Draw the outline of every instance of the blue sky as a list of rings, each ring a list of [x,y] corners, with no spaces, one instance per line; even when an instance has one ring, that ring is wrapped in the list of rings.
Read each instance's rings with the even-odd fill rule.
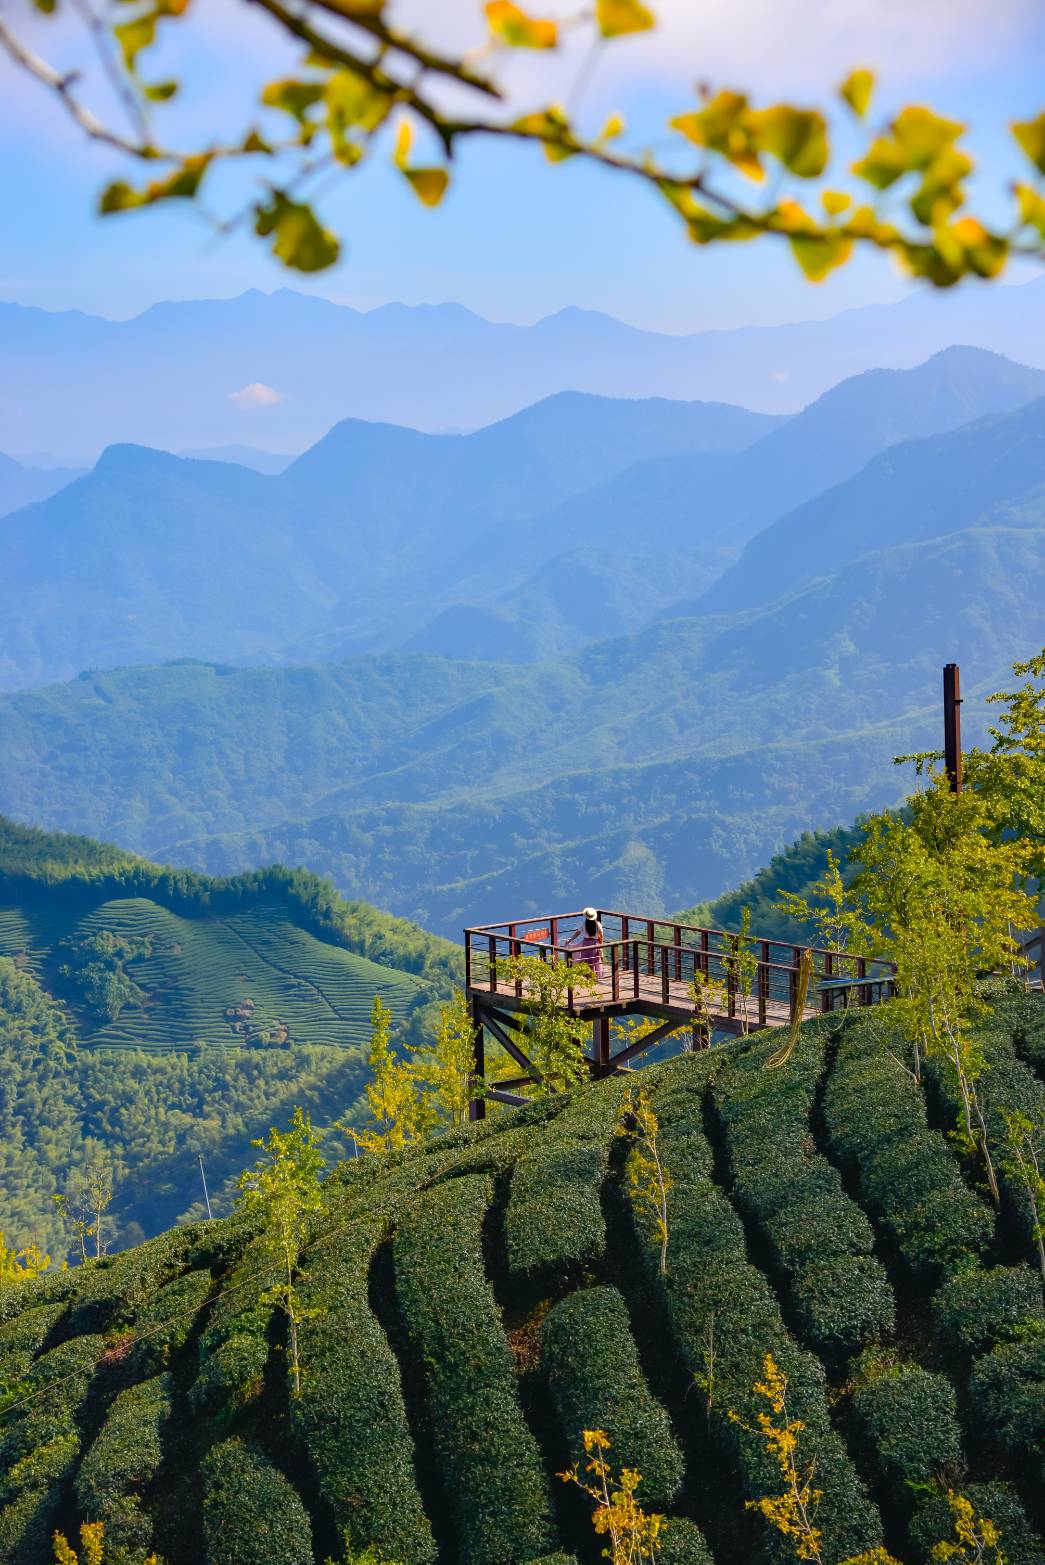
[[[787,321],[901,296],[909,286],[885,260],[861,260],[818,289],[801,282],[787,256],[764,245],[713,253],[694,250],[653,196],[619,178],[573,164],[551,169],[533,149],[473,144],[462,155],[450,196],[438,212],[423,210],[383,161],[331,189],[323,213],[347,238],[345,259],[333,272],[291,285],[365,308],[395,298],[411,303],[458,300],[490,318],[528,321],[572,303],[598,308],[639,324],[672,331]],[[880,70],[879,115],[900,101],[923,101],[969,122],[986,201],[1021,167],[1003,127],[1045,106],[1045,10],[1034,0],[693,0],[661,0],[659,35],[606,48],[581,106],[594,125],[612,108],[624,110],[636,147],[656,137],[666,118],[692,104],[694,80],[749,88],[755,95],[824,103],[851,64],[872,64]],[[83,143],[43,90],[0,62],[0,100],[11,107],[0,128],[5,184],[5,232],[0,258],[0,297],[54,309],[73,307],[123,317],[161,298],[220,296],[281,286],[288,277],[244,234],[217,241],[185,210],[101,220],[91,215],[95,191],[119,170],[108,153]],[[195,18],[155,73],[191,64],[191,88],[172,115],[181,134],[202,135],[246,122],[258,81],[293,67],[295,56],[243,0],[195,0]],[[399,0],[393,11],[420,31],[468,41],[481,36],[480,7],[469,0]],[[520,104],[560,95],[576,77],[576,56],[512,59],[510,83]],[[65,67],[83,55],[67,25],[20,17],[17,1],[4,15]],[[218,192],[233,206],[251,187]],[[546,11],[575,12],[576,6],[549,2]],[[84,91],[102,91],[87,73]]]

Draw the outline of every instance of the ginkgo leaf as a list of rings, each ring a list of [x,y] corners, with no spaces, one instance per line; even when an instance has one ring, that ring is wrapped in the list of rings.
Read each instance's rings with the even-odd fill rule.
[[[828,190],[821,194],[821,203],[825,212],[830,216],[839,216],[851,206],[851,197],[843,192]]]
[[[255,230],[262,237],[273,236],[272,252],[287,266],[305,272],[322,270],[336,262],[341,251],[337,237],[320,223],[309,205],[292,201],[282,191],[274,191],[270,203],[256,209]]]
[[[1012,131],[1017,143],[1041,173],[1045,174],[1045,110],[1036,119],[1024,122],[1012,122]]]
[[[839,88],[841,98],[849,104],[856,116],[863,117],[869,108],[875,84],[875,75],[870,69],[854,69]]]
[[[488,0],[485,10],[488,25],[492,34],[510,47],[538,49],[554,48],[558,41],[558,27],[554,20],[532,18],[511,0]]]
[[[596,0],[596,19],[599,30],[603,37],[610,38],[648,30],[656,26],[656,16],[639,0]]]
[[[599,134],[598,140],[603,142],[614,139],[622,135],[625,129],[625,121],[621,115],[616,113],[609,116]]]
[[[433,207],[439,205],[449,185],[449,175],[446,169],[434,166],[423,168],[405,169],[404,173],[418,197],[426,206]]]
[[[1041,236],[1045,240],[1045,198],[1034,187],[1024,183],[1015,187],[1018,203],[1020,224],[1035,227]]]
[[[815,178],[824,172],[829,156],[826,124],[822,115],[815,111],[801,110],[785,104],[748,115],[748,123],[753,140],[758,148],[772,154],[792,172],[804,178]]]
[[[199,154],[185,159],[173,172],[164,178],[151,182],[141,190],[137,190],[122,181],[113,182],[103,191],[99,201],[99,211],[105,215],[153,204],[170,199],[194,199],[211,160],[211,154]]]
[[[304,123],[307,110],[325,97],[325,87],[323,83],[309,82],[293,79],[282,79],[266,83],[260,98],[265,106],[279,109],[290,115],[300,123]]]

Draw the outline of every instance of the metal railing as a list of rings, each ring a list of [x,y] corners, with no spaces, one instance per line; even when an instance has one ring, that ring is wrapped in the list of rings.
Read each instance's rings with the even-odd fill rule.
[[[581,984],[567,991],[566,1009],[640,1001],[699,1012],[714,995],[713,1012],[760,1027],[795,1014],[802,960],[809,952],[811,980],[803,1014],[832,1010],[839,1004],[871,1005],[888,996],[895,980],[892,964],[837,950],[752,937],[744,941],[731,932],[603,909],[599,914],[604,936],[599,943],[600,972],[595,990]],[[584,956],[571,941],[583,928],[583,913],[568,913],[472,927],[464,931],[467,988],[522,999],[523,981],[504,972],[506,959],[529,954],[547,963],[582,964]]]

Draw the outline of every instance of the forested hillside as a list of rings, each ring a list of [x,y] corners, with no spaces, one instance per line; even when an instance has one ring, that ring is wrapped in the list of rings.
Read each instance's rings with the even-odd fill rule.
[[[955,1534],[948,1489],[968,1505],[979,1536],[992,1523],[1007,1565],[1042,1565],[1045,1312],[1027,1208],[1007,1177],[998,1221],[946,1129],[955,1111],[943,1076],[920,1087],[898,1067],[875,1014],[807,1025],[786,1069],[762,1069],[779,1038],[754,1037],[645,1070],[670,1185],[667,1263],[626,1170],[618,1110],[636,1078],[618,1078],[408,1150],[333,1168],[308,1233],[296,1293],[299,1396],[266,1232],[251,1215],[187,1227],[111,1260],[8,1288],[0,1295],[2,1372],[0,1554],[13,1565],[38,1565],[57,1526],[75,1541],[81,1520],[100,1522],[113,1557],[138,1565],[153,1548],[171,1565],[302,1565],[363,1557],[420,1565],[561,1565],[600,1558],[588,1498],[555,1476],[584,1457],[583,1430],[606,1432],[612,1471],[637,1469],[639,1503],[668,1516],[659,1557],[667,1565],[791,1565],[797,1544],[750,1505],[779,1496],[782,1474],[765,1432],[791,1419],[799,1478],[815,1463],[817,1552],[824,1565],[889,1557],[916,1565]],[[1045,1017],[1040,999],[1000,992],[981,1039],[988,1058],[990,1136],[1007,1108],[1041,1115],[1045,1094]],[[772,1402],[773,1373],[786,1376],[786,1412]]]
[[[195,1156],[204,1153],[217,1209],[227,1205],[226,1181],[242,1168],[252,1138],[305,1102],[322,1124],[352,1113],[365,1079],[371,1007],[380,995],[402,1037],[427,1037],[437,1003],[449,994],[460,960],[452,947],[362,904],[346,904],[317,877],[273,869],[226,882],[161,867],[91,840],[41,833],[0,821],[0,1204],[9,1240],[36,1235],[61,1254],[70,1243],[51,1201],[95,1155],[101,1155],[115,1178],[114,1237],[119,1244],[156,1232],[195,1211],[203,1198]]]

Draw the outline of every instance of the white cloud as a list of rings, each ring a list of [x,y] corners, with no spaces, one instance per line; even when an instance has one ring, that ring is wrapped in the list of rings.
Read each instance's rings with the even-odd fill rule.
[[[238,409],[245,410],[275,406],[284,400],[282,394],[264,383],[257,382],[248,384],[237,390],[228,393],[228,398]]]

